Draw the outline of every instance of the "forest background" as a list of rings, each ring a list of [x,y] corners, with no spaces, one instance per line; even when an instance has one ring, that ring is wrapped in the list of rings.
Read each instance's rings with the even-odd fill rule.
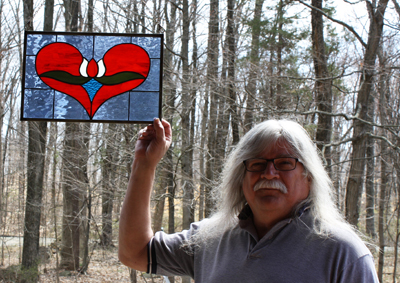
[[[103,250],[100,268],[106,264],[105,251],[116,263],[119,212],[126,189],[138,131],[143,125],[108,123],[20,122],[21,85],[24,30],[124,33],[164,33],[163,117],[172,124],[174,136],[172,146],[158,168],[152,199],[153,230],[171,233],[188,227],[189,223],[209,216],[214,205],[207,196],[217,184],[224,160],[243,134],[255,124],[266,119],[285,118],[296,120],[305,127],[319,148],[336,190],[336,201],[348,221],[369,237],[379,277],[381,282],[396,282],[400,277],[397,267],[400,230],[400,162],[400,112],[399,73],[400,7],[396,0],[345,0],[329,1],[277,0],[271,1],[219,0],[56,0],[34,1],[0,0],[0,129],[0,219],[2,280],[26,282],[68,280],[59,272],[68,270],[76,281],[88,282],[94,267],[95,251]],[[146,280],[143,274],[126,269],[126,280],[133,282]],[[98,277],[94,282],[116,282],[114,275]],[[9,247],[10,236],[20,238],[18,246]],[[188,278],[165,278],[161,280],[189,282]],[[54,263],[51,270],[45,264],[48,254]]]

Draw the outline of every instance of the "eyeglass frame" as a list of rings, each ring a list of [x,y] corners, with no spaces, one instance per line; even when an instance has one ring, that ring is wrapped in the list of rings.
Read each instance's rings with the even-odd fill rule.
[[[243,163],[245,167],[245,170],[249,172],[262,172],[266,170],[269,162],[271,161],[275,169],[278,171],[286,172],[295,170],[297,166],[297,163],[300,162],[299,158],[291,157],[280,157],[272,159],[258,158],[252,158],[244,160]],[[278,159],[282,159],[284,158],[290,158],[295,160],[294,168],[289,170],[281,170],[276,167],[275,160]],[[266,162],[265,169],[258,171],[254,171],[248,170],[246,163],[247,162],[251,160],[265,160]]]

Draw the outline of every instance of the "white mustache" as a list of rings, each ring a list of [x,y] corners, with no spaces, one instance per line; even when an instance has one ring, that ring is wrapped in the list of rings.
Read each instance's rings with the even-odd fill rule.
[[[253,190],[256,191],[260,189],[276,189],[280,191],[285,194],[287,193],[287,187],[282,182],[274,180],[260,180],[254,185]]]

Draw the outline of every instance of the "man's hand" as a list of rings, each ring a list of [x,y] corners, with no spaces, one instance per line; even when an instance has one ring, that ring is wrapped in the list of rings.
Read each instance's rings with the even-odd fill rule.
[[[166,121],[155,117],[153,124],[151,124],[146,127],[139,132],[139,137],[136,143],[135,150],[135,161],[143,162],[149,165],[156,166],[161,159],[165,154],[169,147],[171,143],[172,137],[171,128],[170,124]]]

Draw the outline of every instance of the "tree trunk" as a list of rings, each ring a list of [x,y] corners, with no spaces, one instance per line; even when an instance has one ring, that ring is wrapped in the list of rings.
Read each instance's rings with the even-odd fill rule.
[[[53,23],[54,5],[54,0],[45,0],[45,4],[44,19],[44,31],[53,31]]]
[[[132,269],[129,269],[130,281],[132,283],[137,283],[137,277],[136,270]]]
[[[173,56],[172,52],[174,44],[176,28],[176,13],[177,9],[176,0],[171,0],[164,5],[170,4],[170,13],[169,18],[167,17],[166,44],[167,49],[165,53],[164,60],[165,67],[164,72],[166,80],[166,84],[164,84],[166,90],[165,103],[166,106],[165,117],[173,123],[173,118],[175,110],[176,88],[173,72]],[[164,158],[164,170],[163,175],[166,182],[168,198],[168,230],[167,232],[171,234],[175,232],[175,186],[175,182],[174,178],[175,174],[175,168],[173,159],[174,143],[172,143]],[[175,279],[172,275],[169,279],[171,283],[175,283]],[[165,10],[167,11],[167,6]]]
[[[189,5],[188,0],[182,0],[182,48],[181,52],[182,64],[182,112],[181,116],[182,126],[182,153],[181,160],[182,178],[183,200],[183,216],[182,225],[184,229],[188,229],[190,225],[194,220],[194,208],[193,201],[194,195],[193,172],[193,146],[192,142],[193,138],[191,135],[193,132],[191,126],[192,98],[189,83],[189,39],[190,35],[189,30],[190,25],[189,12]],[[190,278],[182,275],[182,283],[190,283]]]
[[[141,33],[145,34],[146,32],[146,24],[145,20],[146,16],[145,12],[146,2],[142,1],[140,1],[141,3],[141,10],[139,18],[140,16],[140,24],[142,28],[141,31]]]
[[[63,171],[62,178],[63,200],[63,227],[62,236],[61,259],[60,267],[69,270],[79,270],[79,261],[81,236],[85,240],[81,234],[82,214],[80,213],[83,209],[84,201],[83,197],[88,189],[87,165],[88,155],[88,145],[90,130],[89,124],[67,122],[65,125],[65,134],[63,158]],[[64,0],[65,17],[66,17],[65,27],[66,31],[78,31],[78,23],[80,7],[80,1]]]
[[[83,219],[83,223],[81,231],[82,233],[82,244],[81,242],[82,251],[79,252],[82,253],[82,266],[80,272],[85,274],[89,266],[90,261],[89,252],[90,225],[92,218],[92,188],[88,185],[87,195],[85,198],[83,205],[86,208],[85,211],[87,213],[87,217]],[[87,26],[87,32],[93,32],[93,11],[94,7],[93,4],[93,0],[89,0],[88,3]],[[86,127],[89,134],[90,132],[90,127]],[[88,143],[88,140],[85,141]]]
[[[326,49],[323,32],[324,28],[322,14],[313,9],[311,13],[312,17],[312,31],[313,53],[313,57],[316,80],[315,87],[317,107],[319,111],[331,113],[332,111],[332,80],[329,73],[327,64],[327,56],[325,50]],[[326,161],[326,165],[330,168],[331,160],[330,147],[325,148],[323,144],[328,144],[331,142],[332,122],[332,117],[328,115],[318,114],[318,124],[316,134],[316,139],[318,147],[323,153]],[[322,6],[323,0],[312,0],[312,6],[318,9],[322,10]]]
[[[217,105],[217,97],[219,89],[218,84],[218,58],[219,50],[218,52],[219,40],[219,0],[210,0],[210,13],[208,41],[207,60],[207,95],[210,97],[208,127],[208,139],[207,143],[208,153],[208,158],[206,162],[206,175],[207,183],[205,189],[205,194],[206,198],[205,205],[205,215],[206,217],[210,216],[214,206],[214,204],[209,196],[213,187],[216,176],[215,175],[216,142],[217,122],[217,116],[218,112]]]
[[[281,0],[280,1],[277,10],[277,23],[278,41],[276,45],[276,52],[277,60],[276,64],[277,66],[276,97],[276,107],[278,110],[282,110],[286,108],[287,103],[286,103],[282,86],[282,58],[284,46],[283,38],[282,34],[283,34],[284,17],[283,17],[285,12],[284,7],[285,3]]]
[[[88,0],[87,24],[87,31],[89,32],[93,32],[93,21],[94,5],[93,0]]]
[[[262,9],[264,0],[256,0],[255,4],[254,13],[254,17],[252,23],[252,39],[251,44],[249,73],[248,78],[248,82],[246,87],[247,99],[245,115],[244,122],[244,126],[245,132],[249,131],[252,127],[254,122],[255,102],[257,89],[256,86],[258,80],[259,66],[259,46],[261,27],[261,21]]]
[[[46,122],[29,122],[29,134],[28,157],[27,190],[25,214],[24,237],[22,261],[22,266],[23,270],[29,270],[29,274],[25,275],[26,282],[36,282],[38,279],[38,264],[40,228],[40,224],[42,203],[43,184],[45,156],[45,152],[47,124]]]
[[[374,222],[375,214],[375,177],[374,179],[375,171],[375,151],[374,146],[375,148],[375,143],[373,139],[367,139],[366,146],[366,179],[365,183],[366,193],[366,232],[370,237],[374,238],[376,237],[375,228],[375,220]],[[368,116],[372,121],[375,114],[374,108],[375,109],[374,105],[370,105],[368,112]],[[373,126],[368,126],[369,132],[373,132]]]
[[[65,28],[66,31],[70,31],[74,32],[78,31],[78,25],[79,27],[78,21],[79,17],[80,5],[80,0],[63,0],[64,8]]]
[[[56,122],[50,123],[50,127],[49,148],[52,148],[52,170],[51,174],[52,178],[51,183],[51,201],[53,213],[52,218],[53,218],[54,232],[54,237],[57,244],[59,237],[58,232],[57,209],[56,188],[57,163],[58,163],[57,140],[58,130],[58,126]],[[59,283],[59,276],[58,272],[59,266],[59,254],[57,251],[55,255],[56,257],[56,282]]]
[[[375,61],[383,29],[383,20],[388,0],[380,0],[377,7],[369,7],[370,11],[370,24],[366,49],[364,55],[364,62],[362,70],[361,83],[357,98],[356,112],[358,117],[364,120],[368,120],[367,113],[371,98],[371,91],[374,79],[375,71]],[[352,146],[353,150],[352,155],[352,161],[349,173],[349,177],[346,190],[346,217],[349,222],[354,225],[358,225],[359,213],[359,204],[362,188],[362,179],[365,163],[366,143],[365,134],[367,130],[366,124],[358,120],[353,120],[353,126],[354,130]],[[372,3],[366,2],[368,7]]]
[[[393,270],[393,283],[396,283],[397,271],[398,252],[400,233],[400,192],[398,184],[397,186],[397,210],[396,229],[396,235],[394,245],[394,251]],[[399,166],[395,166],[397,172],[397,176],[399,176],[400,172]],[[399,164],[399,154],[397,154],[397,160],[396,164]],[[397,178],[398,182],[400,179]]]
[[[182,58],[182,110],[181,118],[182,122],[182,154],[181,159],[183,199],[183,228],[188,229],[190,225],[194,220],[194,209],[192,204],[194,191],[193,182],[193,170],[192,166],[193,160],[193,146],[191,143],[191,127],[191,115],[192,107],[189,84],[189,29],[190,25],[188,0],[183,0],[182,11],[182,48],[181,52]]]
[[[383,273],[384,261],[385,249],[384,251],[385,245],[385,236],[386,216],[385,212],[387,197],[387,185],[388,181],[387,174],[386,170],[388,169],[386,164],[387,160],[381,159],[381,185],[379,199],[379,212],[378,231],[379,241],[378,274],[379,282],[383,282]],[[381,149],[385,148],[386,146],[385,142],[381,140]],[[382,154],[384,154],[385,150],[382,150]]]
[[[366,177],[366,232],[371,238],[376,238],[375,223],[375,182],[374,178],[375,168],[375,157],[374,159],[375,151],[375,144],[372,139],[368,139],[367,141],[366,158],[367,156]],[[385,70],[385,58],[379,55],[379,64],[381,72],[379,76],[378,86],[379,102],[379,110],[380,118],[382,125],[388,119],[387,114],[387,110],[386,108],[389,100],[385,98],[389,94],[388,89],[389,82],[387,82],[388,78],[388,74]],[[370,105],[367,116],[373,121],[375,114],[375,105]],[[372,132],[372,127],[368,125],[368,129]]]
[[[2,203],[3,203],[4,193],[5,185],[4,187],[5,171],[5,158],[0,161],[0,175],[1,181],[0,196],[0,226],[3,226],[3,213],[4,209]],[[0,129],[3,129],[4,120],[5,112],[5,105],[6,101],[4,87],[5,83],[3,79],[0,83],[0,90],[1,88],[0,95]],[[6,153],[7,141],[3,141],[3,135],[0,135],[0,157],[2,157],[4,151],[4,157],[5,157]],[[5,73],[5,70],[3,68],[3,55],[0,58],[0,73]],[[4,8],[3,4],[0,4],[0,23],[3,19],[3,14]],[[3,47],[3,34],[0,29],[0,47]],[[3,265],[3,258],[2,256],[1,264]],[[3,249],[4,244],[2,244]],[[7,131],[8,133],[8,128]]]
[[[227,106],[228,90],[227,74],[228,58],[228,52],[223,52],[222,61],[222,70],[220,78],[220,90],[218,94],[217,116],[216,120],[217,122],[216,126],[217,130],[215,136],[215,146],[214,169],[215,179],[217,179],[221,172],[223,168],[223,162],[225,158],[227,138],[228,138],[229,124],[229,116],[230,112],[226,110],[229,106]],[[230,39],[226,35],[222,48],[227,51],[228,41]]]
[[[388,150],[386,142],[381,140],[379,144],[380,144],[380,156],[381,154],[380,163],[380,191],[378,199],[379,200],[378,207],[378,231],[379,243],[378,266],[378,277],[380,282],[383,282],[383,274],[385,249],[385,229],[387,217],[385,213],[387,206],[387,198],[389,186],[388,181],[387,164],[390,164],[390,158],[388,155]],[[378,83],[379,103],[379,117],[382,124],[387,124],[390,120],[390,115],[388,115],[388,111],[387,106],[389,102],[390,92],[389,85],[390,85],[388,76],[386,72],[382,72],[379,79]],[[385,58],[379,58],[381,69],[382,71],[383,69]]]
[[[24,27],[26,31],[33,31],[33,13],[34,11],[33,0],[24,0],[23,2],[24,20]]]
[[[193,160],[194,148],[196,143],[195,138],[195,129],[196,111],[198,82],[198,55],[197,36],[196,32],[197,24],[197,0],[193,0],[191,5],[190,18],[192,21],[192,53],[191,72],[190,95],[191,101],[190,124],[190,135],[189,144],[191,144],[192,171],[192,180],[194,184],[193,171],[193,165],[194,167]],[[194,214],[195,207],[193,207],[193,214]],[[195,220],[193,215],[193,222]],[[193,190],[194,186],[193,184]],[[192,205],[195,206],[195,204]]]
[[[91,211],[89,211],[91,204],[91,189],[89,183],[88,173],[87,162],[89,158],[89,154],[90,128],[90,123],[82,123],[80,126],[80,134],[82,138],[82,146],[79,154],[81,158],[80,162],[82,165],[82,169],[79,176],[78,175],[79,180],[82,185],[81,192],[82,192],[79,205],[80,212],[79,213],[80,225],[79,238],[80,236],[79,256],[81,261],[79,271],[81,273],[85,273],[88,267],[89,262],[88,255],[89,233],[88,229],[89,229]]]
[[[155,193],[153,198],[153,202],[155,202],[155,208],[153,216],[152,224],[152,228],[154,232],[161,231],[162,229],[162,222],[164,213],[165,201],[165,197],[167,192],[168,182],[163,172],[160,177],[159,180],[159,184],[156,185]]]
[[[129,182],[133,157],[132,148],[134,148],[135,141],[134,141],[133,137],[134,137],[136,133],[135,126],[131,124],[125,124],[122,132],[124,139],[124,150],[125,154],[122,158],[123,162],[121,163],[125,164],[126,172],[125,170],[126,180],[126,187],[128,182]],[[137,275],[136,270],[129,268],[130,280],[132,283],[136,283],[137,281]]]
[[[80,217],[79,213],[80,209],[79,203],[80,205],[83,184],[79,182],[83,164],[80,164],[80,156],[83,146],[81,138],[79,135],[80,132],[78,123],[66,123],[63,158],[63,173],[62,177],[63,203],[63,211],[61,259],[60,267],[69,270],[79,270],[79,254],[80,232]]]
[[[119,137],[119,132],[117,126],[114,122],[108,125],[107,133],[106,131],[105,136],[105,156],[103,160],[103,168],[102,172],[103,176],[102,199],[102,230],[101,245],[106,247],[113,246],[112,237],[112,219],[113,211],[114,193],[116,186],[115,180],[116,178],[116,168],[118,152],[118,145],[120,141]]]
[[[22,281],[27,282],[36,282],[38,279],[39,249],[40,225],[42,202],[44,172],[45,164],[46,139],[47,127],[47,122],[28,122],[29,132],[28,158],[27,165],[27,188],[24,229],[24,238],[22,258],[22,269],[26,272]],[[33,0],[24,0],[24,22],[25,30],[33,31]],[[53,3],[47,0],[45,9],[47,12],[51,11]],[[48,29],[48,23],[52,18],[45,19],[45,29]]]
[[[239,117],[236,102],[237,98],[235,82],[235,72],[236,46],[236,42],[235,38],[238,36],[236,32],[235,25],[234,15],[235,7],[235,0],[228,0],[227,7],[227,29],[226,33],[227,41],[227,73],[227,92],[230,120],[232,131],[232,144],[235,145],[239,142]]]

